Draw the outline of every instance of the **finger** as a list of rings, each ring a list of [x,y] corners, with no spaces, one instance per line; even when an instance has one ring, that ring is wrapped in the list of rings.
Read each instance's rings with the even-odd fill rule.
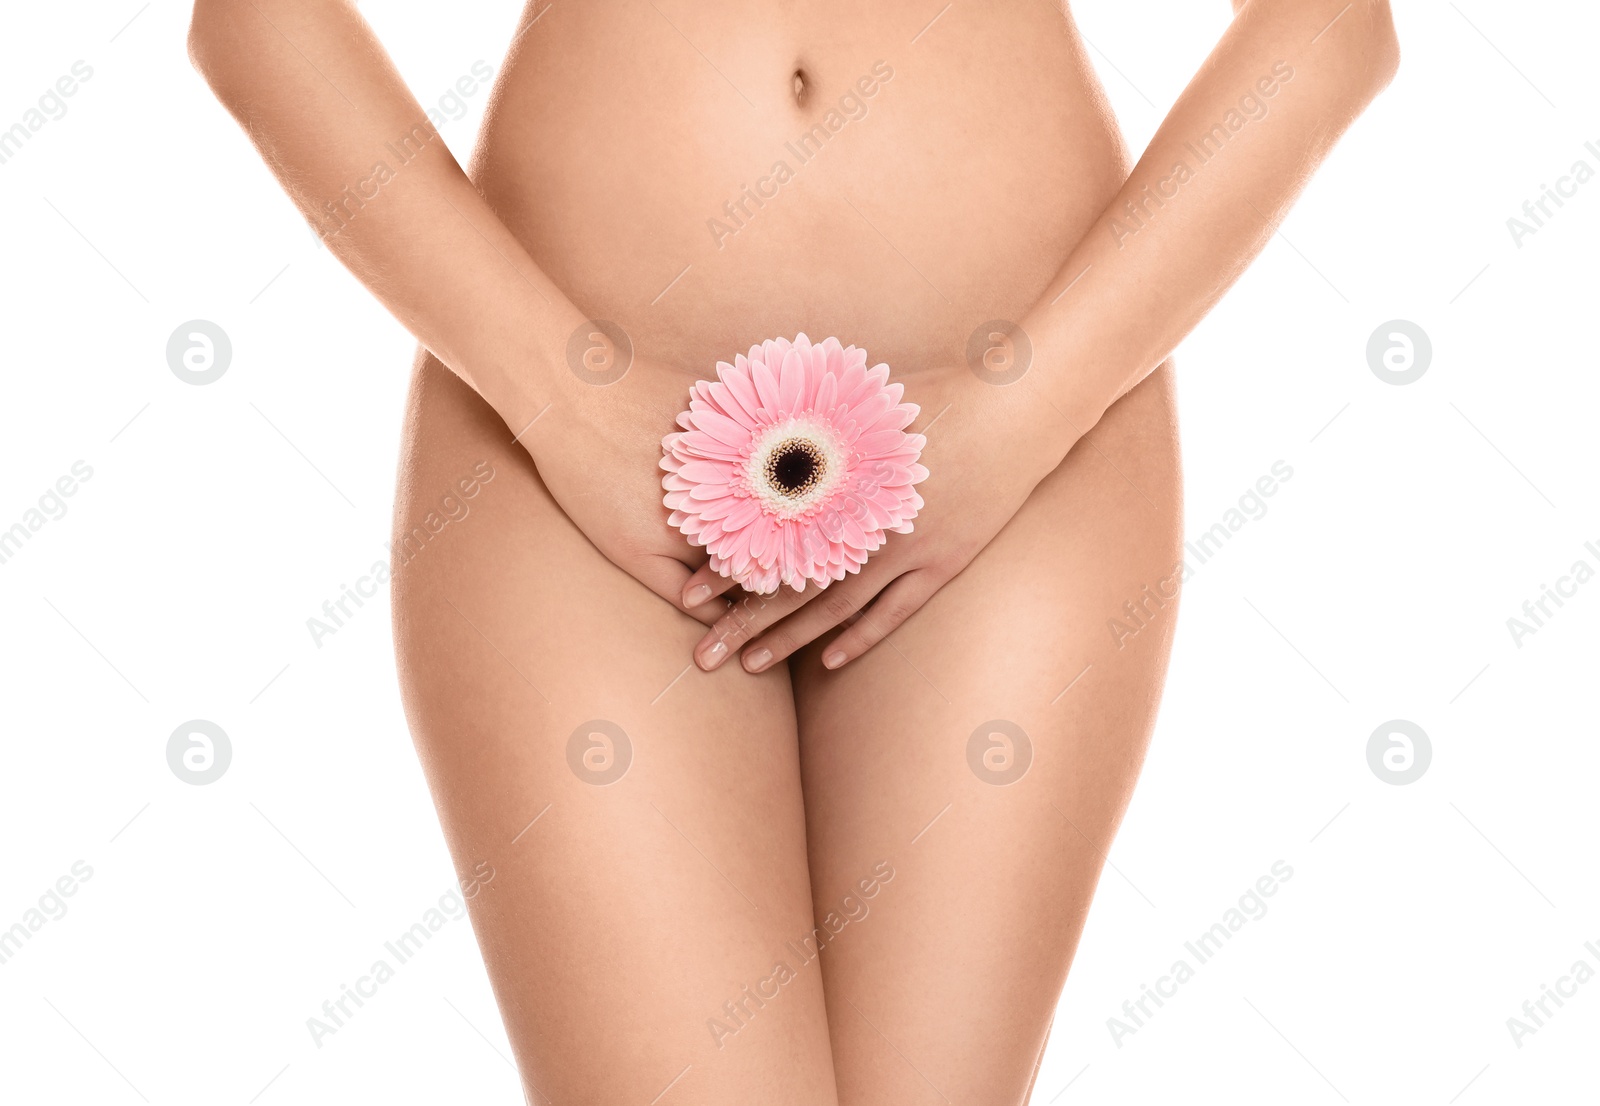
[[[868,581],[864,573],[845,582],[833,584],[814,599],[755,637],[743,650],[740,663],[751,673],[761,672],[794,653],[824,633],[861,615],[887,580],[893,586],[893,579],[888,574],[876,574]]]
[[[707,626],[712,626],[729,611],[731,604],[728,600],[719,597],[715,597],[710,600],[686,612],[698,621]]]
[[[680,603],[685,610],[691,610],[723,594],[735,586],[732,580],[712,570],[708,562],[697,569],[686,581],[681,590]]]
[[[864,654],[895,630],[932,597],[944,582],[927,569],[909,572],[899,577],[877,597],[858,620],[828,646],[822,659],[824,667],[835,670]]]
[[[809,589],[799,593],[788,587],[781,587],[778,593],[767,595],[749,595],[730,606],[697,645],[694,656],[696,664],[705,671],[714,671],[752,637],[805,604],[819,594]]]
[[[686,584],[691,574],[689,568],[674,558],[660,555],[649,555],[628,566],[621,566],[648,588],[679,609],[684,610],[682,599]],[[707,626],[713,625],[729,610],[726,602],[713,598],[686,611],[690,615]]]
[[[802,609],[821,624],[818,633],[858,613],[890,576],[880,572],[869,575],[865,572],[835,583],[821,592],[809,587],[803,594],[788,589],[776,597],[755,597],[735,605],[702,641],[696,657],[708,671],[724,662],[748,642]],[[771,660],[753,667],[747,658],[746,669],[756,672],[770,666]]]

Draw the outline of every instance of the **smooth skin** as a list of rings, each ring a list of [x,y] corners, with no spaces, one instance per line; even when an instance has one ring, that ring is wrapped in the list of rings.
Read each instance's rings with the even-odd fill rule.
[[[1070,19],[1041,0],[965,6],[636,2],[530,6],[499,79],[470,178],[452,160],[352,5],[319,0],[199,0],[189,40],[196,64],[328,245],[424,345],[413,374],[396,505],[395,629],[405,706],[459,872],[490,861],[498,875],[472,902],[474,923],[531,1102],[1021,1103],[1029,1089],[1104,859],[1138,773],[1158,705],[1178,602],[1149,597],[1179,561],[1181,501],[1170,351],[1242,272],[1326,151],[1393,74],[1397,54],[1385,4],[1254,0],[1239,13],[1132,172]],[[860,344],[904,380],[928,438],[925,512],[842,586],[727,604],[662,509],[655,459],[694,378],[754,341],[804,331]],[[1019,321],[1034,350],[1026,375],[1002,387],[965,363],[968,335],[992,319]],[[637,353],[621,381],[597,388],[568,367],[569,338],[591,332],[587,317],[620,322]],[[720,235],[709,223],[831,110],[846,118],[789,180]],[[1267,100],[1174,192],[1172,164],[1248,95]],[[430,537],[426,516],[481,468],[469,516]],[[1132,638],[1107,630],[1131,601],[1145,612]],[[411,139],[415,148],[374,187],[373,167]],[[1261,91],[1280,61],[1295,74]]]

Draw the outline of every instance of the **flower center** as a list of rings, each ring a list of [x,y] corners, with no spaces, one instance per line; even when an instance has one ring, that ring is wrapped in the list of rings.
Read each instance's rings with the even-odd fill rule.
[[[851,455],[836,433],[825,421],[809,413],[767,426],[755,435],[737,482],[744,493],[758,500],[762,511],[782,521],[803,517],[818,509],[818,505],[839,492],[841,484],[851,477]]]
[[[770,487],[787,498],[797,499],[809,492],[827,472],[826,460],[816,445],[804,438],[790,438],[778,444],[771,453],[765,467],[765,476]]]

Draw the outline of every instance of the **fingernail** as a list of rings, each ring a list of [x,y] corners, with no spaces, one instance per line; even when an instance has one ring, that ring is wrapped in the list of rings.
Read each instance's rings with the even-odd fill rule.
[[[729,650],[727,645],[721,641],[717,641],[701,654],[701,667],[708,671],[715,669],[727,658]]]
[[[847,656],[845,652],[841,650],[834,650],[825,655],[823,659],[824,666],[829,669],[836,669],[844,664],[847,660]]]
[[[711,597],[711,589],[709,585],[701,584],[688,590],[684,595],[683,602],[686,608],[694,608],[708,601]]]
[[[752,673],[759,673],[768,667],[772,662],[773,656],[770,650],[766,648],[758,648],[744,655],[743,663],[746,670]]]

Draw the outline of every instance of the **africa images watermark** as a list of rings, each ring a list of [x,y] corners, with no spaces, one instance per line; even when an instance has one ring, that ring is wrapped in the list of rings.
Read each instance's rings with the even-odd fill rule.
[[[1536,599],[1526,600],[1522,606],[1522,618],[1512,617],[1505,621],[1516,648],[1522,649],[1525,637],[1535,635],[1558,610],[1565,606],[1564,600],[1575,598],[1578,588],[1596,577],[1596,570],[1587,559],[1580,557],[1571,566],[1568,574],[1558,577],[1553,588],[1543,583],[1539,584],[1540,594]],[[1600,545],[1595,541],[1585,542],[1584,550],[1600,563]],[[1550,609],[1553,602],[1555,610]]]
[[[707,220],[707,227],[718,249],[724,249],[726,240],[745,228],[764,205],[763,201],[775,198],[783,186],[791,182],[802,168],[820,153],[826,144],[850,122],[862,120],[868,114],[868,102],[894,75],[894,69],[880,59],[840,97],[836,107],[826,112],[821,120],[793,141],[784,143],[784,148],[798,163],[792,167],[786,158],[779,158],[764,176],[758,178],[754,186],[744,184],[735,199],[724,203],[722,211],[728,222],[716,216]],[[757,211],[749,209],[753,203]]]
[[[75,895],[82,885],[93,877],[95,871],[85,860],[77,860],[71,866],[69,872],[62,875],[38,897],[37,904],[26,909],[19,920],[0,932],[0,965],[10,962],[25,944],[49,922],[58,921],[66,915],[68,908],[65,898]]]
[[[884,859],[874,866],[872,876],[858,881],[854,890],[843,897],[838,910],[830,910],[806,936],[785,943],[785,950],[797,960],[799,970],[814,962],[833,940],[837,939],[851,922],[860,922],[868,916],[870,909],[865,900],[874,898],[896,874],[890,862]],[[748,1025],[767,1003],[779,997],[782,987],[798,978],[798,970],[790,966],[788,959],[778,959],[769,974],[752,985],[745,984],[738,995],[724,1004],[721,1014],[707,1019],[707,1027],[718,1049],[725,1047],[726,1041]]]
[[[452,522],[458,523],[468,516],[472,507],[465,501],[475,498],[496,474],[489,461],[479,461],[471,473],[453,483],[451,490],[440,498],[438,509],[428,511],[421,522],[412,524],[399,538],[398,547],[391,543],[390,558],[373,562],[367,573],[357,578],[354,586],[340,584],[337,598],[323,601],[321,618],[314,616],[305,621],[316,648],[322,648],[324,639],[344,627],[364,605],[364,601],[375,597],[380,587],[389,582],[394,572],[423,552],[429,543]]]
[[[69,511],[65,499],[76,494],[81,484],[89,481],[94,475],[94,469],[83,460],[78,460],[38,498],[36,505],[25,510],[19,521],[0,531],[0,564],[5,564],[15,557],[26,542],[49,522],[60,520]]]
[[[426,909],[418,920],[395,938],[384,943],[383,947],[388,956],[375,959],[366,973],[356,978],[354,985],[339,984],[339,996],[322,1003],[321,1016],[306,1018],[306,1026],[316,1047],[322,1049],[325,1039],[345,1027],[366,1002],[377,995],[379,987],[395,978],[397,967],[408,962],[439,932],[449,923],[467,917],[466,901],[476,897],[496,877],[495,869],[486,861],[479,861],[471,877],[458,881],[459,890],[452,888]]]
[[[1586,184],[1595,177],[1596,171],[1586,159],[1579,158],[1570,168],[1568,173],[1557,178],[1554,187],[1541,182],[1539,196],[1534,200],[1525,201],[1522,207],[1523,218],[1511,217],[1505,221],[1516,248],[1522,249],[1525,239],[1534,235],[1564,206],[1564,200],[1575,197],[1579,187]],[[1592,140],[1585,143],[1584,150],[1600,162],[1600,144]]]
[[[1195,978],[1197,967],[1213,960],[1226,944],[1251,921],[1259,921],[1269,912],[1265,899],[1274,896],[1282,886],[1293,878],[1294,871],[1285,860],[1273,861],[1268,873],[1257,879],[1219,919],[1195,939],[1184,943],[1183,947],[1188,956],[1175,959],[1167,973],[1157,978],[1154,987],[1140,983],[1138,997],[1123,1003],[1120,1017],[1114,1016],[1107,1019],[1107,1027],[1116,1046],[1120,1049],[1125,1038],[1144,1028],[1164,1004],[1178,994],[1178,988]]]
[[[319,239],[326,240],[343,232],[367,204],[376,200],[383,188],[397,179],[397,171],[419,158],[431,142],[439,138],[439,130],[430,122],[415,124],[403,135],[385,145],[385,149],[397,165],[392,168],[386,160],[376,162],[368,173],[353,184],[346,185],[337,199],[325,201],[322,211],[328,218],[314,227]]]
[[[1520,1017],[1514,1016],[1507,1019],[1506,1025],[1518,1050],[1524,1047],[1525,1038],[1534,1035],[1565,1006],[1564,999],[1574,998],[1578,993],[1578,987],[1596,978],[1596,968],[1585,959],[1579,957],[1570,967],[1567,973],[1557,978],[1554,988],[1542,983],[1539,986],[1540,994],[1538,998],[1523,1002]],[[1600,941],[1585,942],[1584,950],[1600,964]]]
[[[1125,201],[1123,215],[1111,219],[1109,229],[1119,248],[1131,237],[1155,220],[1158,211],[1198,174],[1199,170],[1222,151],[1230,140],[1244,129],[1249,122],[1263,120],[1270,114],[1268,102],[1295,76],[1294,68],[1281,59],[1273,64],[1269,74],[1258,79],[1253,86],[1254,90],[1240,97],[1236,106],[1195,141],[1185,141],[1184,146],[1195,162],[1192,166],[1187,158],[1175,162],[1166,176],[1142,187],[1140,198]]]
[[[428,123],[417,123],[393,142],[384,142],[384,148],[395,163],[379,162],[361,179],[344,187],[338,199],[323,203],[323,211],[330,221],[319,225],[315,221],[310,228],[319,246],[327,238],[340,234],[366,205],[376,199],[384,186],[394,181],[397,171],[415,161],[445,127],[467,116],[467,100],[494,77],[494,69],[485,61],[474,61],[469,71],[462,75],[434,101],[434,106],[423,109]]]
[[[78,59],[69,68],[68,73],[64,74],[41,94],[35,106],[26,110],[19,121],[0,132],[0,164],[5,164],[17,156],[23,146],[48,123],[62,119],[69,109],[65,99],[76,94],[82,84],[87,82],[94,76],[94,69],[86,62]]]
[[[1108,618],[1106,625],[1117,647],[1123,649],[1129,640],[1157,621],[1169,602],[1177,598],[1182,584],[1186,584],[1224,546],[1249,523],[1264,518],[1268,512],[1267,498],[1274,496],[1294,475],[1294,469],[1285,461],[1280,459],[1238,498],[1237,505],[1226,510],[1220,519],[1192,540],[1186,540],[1184,546],[1187,556],[1153,584],[1145,583],[1138,595],[1123,604],[1121,617]]]
[[[389,159],[377,161],[365,176],[344,188],[338,198],[324,203],[321,210],[328,218],[313,227],[320,241],[343,232],[366,205],[374,201],[385,187],[397,178],[398,170],[418,159],[433,141],[440,138],[440,131],[448,122],[461,118],[466,110],[465,97],[474,94],[482,83],[490,82],[494,70],[481,59],[471,66],[469,75],[463,75],[425,113],[425,122],[414,123],[406,132],[384,146]]]

